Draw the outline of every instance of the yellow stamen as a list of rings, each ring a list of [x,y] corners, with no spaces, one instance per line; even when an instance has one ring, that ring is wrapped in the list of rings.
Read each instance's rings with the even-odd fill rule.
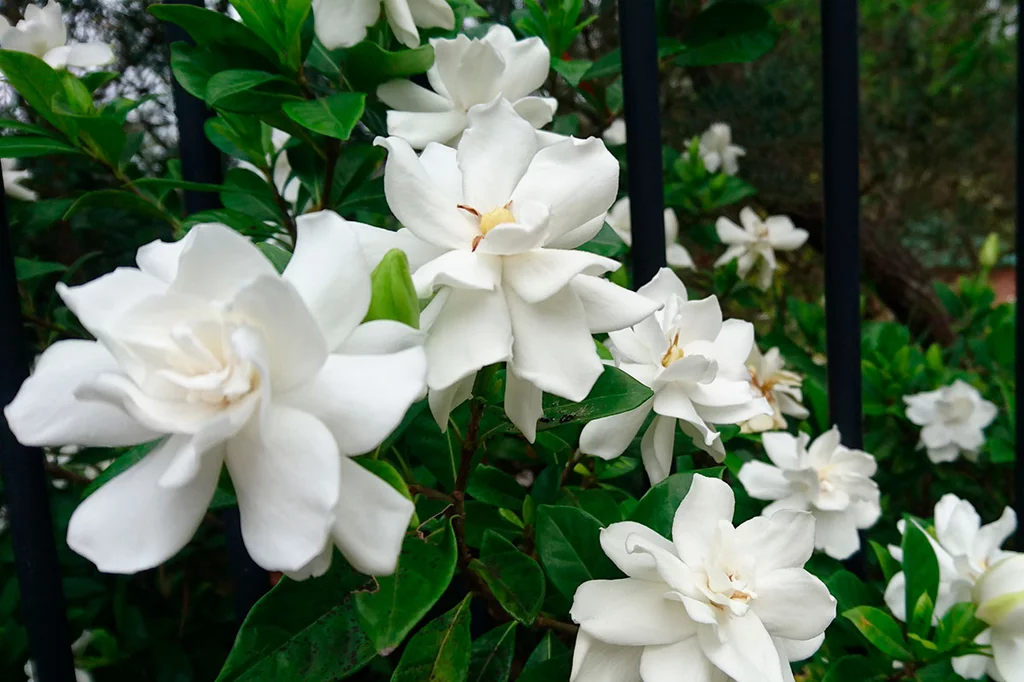
[[[684,356],[684,351],[678,346],[679,334],[677,333],[674,337],[672,342],[669,348],[663,356],[661,360],[662,367],[667,367]]]
[[[515,222],[515,218],[507,206],[495,209],[486,213],[480,217],[480,232],[485,235],[496,226],[503,224]]]

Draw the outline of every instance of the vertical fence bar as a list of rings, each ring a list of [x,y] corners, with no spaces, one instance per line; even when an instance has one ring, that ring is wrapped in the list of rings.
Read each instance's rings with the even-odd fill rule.
[[[1024,181],[1024,126],[1020,120],[1024,111],[1024,31],[1024,0],[1017,0],[1017,120],[1016,143],[1016,234],[1015,295],[1017,299],[1016,338],[1016,386],[1015,393],[1016,457],[1014,483],[1014,504],[1018,519],[1024,520],[1024,421],[1019,413],[1024,402],[1024,352],[1024,324],[1019,313],[1019,300],[1024,291],[1024,197],[1021,186]],[[1024,551],[1024,521],[1017,524],[1015,547],[1016,551]]]
[[[35,666],[35,679],[41,682],[74,682],[75,676],[71,643],[49,499],[48,481],[44,469],[44,455],[41,449],[24,446],[17,441],[4,418],[0,432],[0,464],[14,548],[14,556],[19,584],[21,613],[27,630],[30,656]],[[5,331],[0,337],[0,405],[8,405],[29,373],[29,359],[26,352],[13,253],[7,220],[3,184],[0,180],[0,327]]]
[[[204,124],[210,113],[205,103],[189,94],[172,78],[173,97],[176,116],[183,176],[186,181],[220,185],[223,181],[223,159],[218,149],[205,137]],[[225,524],[226,541],[231,569],[236,614],[239,624],[245,618],[252,606],[270,587],[269,575],[254,562],[248,554],[242,539],[239,513],[236,508],[222,512],[221,517]],[[217,193],[185,191],[185,205],[189,214],[221,207]],[[175,25],[165,22],[164,29],[168,44],[178,41],[190,41],[186,31]],[[204,0],[165,0],[174,4],[187,4],[204,7]]]
[[[859,228],[859,181],[858,16],[856,0],[821,0],[823,71],[823,96],[825,298],[827,332],[828,392],[831,420],[840,428],[844,445],[854,448],[862,447],[862,409]]]
[[[625,116],[627,132],[627,167],[632,229],[632,260],[634,288],[638,288],[652,279],[659,269],[665,265],[664,201],[659,102],[659,74],[656,11],[655,0],[618,0]]]

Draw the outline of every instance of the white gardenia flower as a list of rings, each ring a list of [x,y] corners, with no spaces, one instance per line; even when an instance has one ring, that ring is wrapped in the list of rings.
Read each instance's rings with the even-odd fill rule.
[[[613,121],[603,133],[602,137],[607,144],[613,146],[618,146],[625,145],[627,141],[626,123],[621,117]]]
[[[635,522],[615,523],[600,532],[603,551],[629,577],[616,580],[596,580],[583,583],[576,591],[570,615],[579,625],[571,682],[727,682],[790,682],[794,679],[789,663],[810,657],[821,646],[825,630],[835,617],[836,603],[823,583],[802,568],[813,552],[814,518],[808,513],[788,510],[733,526],[734,497],[732,489],[720,480],[694,475],[691,487],[675,514],[671,541]]]
[[[806,419],[810,413],[802,404],[802,376],[784,369],[785,363],[778,348],[772,348],[763,356],[755,343],[746,364],[751,376],[751,383],[767,400],[773,411],[772,415],[759,415],[744,423],[741,430],[745,433],[757,433],[773,430],[783,430],[787,427],[786,415],[794,417],[799,420]]]
[[[652,485],[666,478],[671,471],[676,422],[695,445],[708,452],[719,462],[724,461],[725,451],[714,424],[739,424],[759,414],[771,414],[771,409],[766,400],[751,387],[745,362],[754,343],[754,330],[750,323],[738,320],[723,320],[718,300],[714,295],[698,301],[688,301],[685,286],[670,269],[663,268],[639,293],[662,306],[660,310],[631,328],[610,332],[611,350],[618,367],[654,391],[655,396],[634,410],[592,421],[581,431],[580,452],[608,459],[622,455],[653,409],[656,414],[641,442],[641,454]]]
[[[94,638],[92,630],[85,630],[71,645],[72,654],[76,658],[80,657],[85,651]],[[85,669],[76,667],[74,671],[76,682],[93,682],[93,676]],[[37,678],[34,661],[30,660],[24,665],[24,674],[28,677],[27,682],[36,682]]]
[[[726,217],[720,217],[716,223],[716,230],[720,241],[729,247],[713,266],[719,267],[733,260],[738,260],[738,274],[742,279],[760,261],[759,287],[766,290],[771,284],[774,271],[777,267],[775,251],[792,251],[803,245],[809,236],[807,231],[795,227],[792,221],[787,216],[773,216],[763,220],[748,206],[740,211],[742,229]]]
[[[382,1],[387,21],[397,39],[407,47],[414,48],[420,46],[418,27],[427,28],[439,27],[448,30],[455,28],[455,18],[453,10],[445,0],[313,0],[312,6],[315,35],[328,50],[353,46],[366,38],[368,28],[376,24],[380,16]]]
[[[63,20],[59,3],[54,0],[50,0],[44,7],[30,4],[25,8],[24,19],[12,27],[4,16],[0,16],[0,48],[32,54],[42,59],[54,69],[63,69],[69,66],[87,68],[103,66],[112,63],[115,58],[110,46],[105,43],[91,43],[67,44],[67,30]]]
[[[278,192],[285,201],[294,206],[298,198],[301,183],[298,177],[293,175],[289,160],[284,149],[291,137],[288,133],[274,128],[271,135],[271,141],[273,153],[267,155],[267,163],[272,165],[273,182]],[[251,171],[263,177],[263,172],[255,165],[247,161],[239,161],[237,166]]]
[[[534,438],[537,420],[542,416],[542,390],[577,402],[587,396],[603,369],[591,334],[620,329],[641,320],[658,307],[656,303],[602,279],[601,274],[619,268],[619,262],[574,248],[591,239],[600,229],[618,188],[618,164],[600,140],[571,138],[538,151],[538,140],[532,125],[518,116],[505,99],[471,109],[468,126],[457,150],[432,142],[418,158],[406,139],[392,137],[376,141],[389,150],[384,179],[389,208],[406,229],[395,233],[376,229],[376,240],[404,249],[410,257],[414,283],[422,299],[438,292],[423,314],[423,327],[429,330],[426,346],[431,410],[443,430],[451,409],[468,398],[476,372],[487,365],[508,361],[505,412],[531,442]]]
[[[58,286],[58,294],[98,341],[66,340],[50,346],[5,413],[15,437],[27,445],[127,446],[159,439],[158,445],[138,463],[112,479],[80,504],[70,519],[67,544],[106,572],[131,573],[157,566],[182,549],[200,525],[225,464],[238,497],[243,538],[250,556],[265,569],[305,575],[323,568],[321,554],[333,541],[357,570],[377,575],[392,572],[413,507],[406,498],[350,458],[375,448],[399,423],[410,404],[424,394],[425,357],[419,332],[393,321],[362,323],[371,299],[370,272],[352,227],[333,212],[320,212],[299,217],[297,247],[283,275],[244,237],[220,224],[197,225],[178,243],[152,242],[137,251],[137,268],[125,267],[79,287]]]
[[[388,135],[404,138],[414,149],[422,149],[432,141],[455,147],[467,125],[467,113],[475,105],[486,104],[500,96],[510,101],[516,112],[536,128],[541,128],[552,120],[558,102],[553,98],[532,96],[544,83],[550,70],[550,52],[543,41],[535,36],[517,41],[509,27],[494,24],[482,39],[471,39],[461,34],[454,39],[431,39],[436,61],[426,74],[433,91],[407,80],[393,80],[378,87],[378,98],[393,109],[387,113]]]
[[[720,170],[727,175],[734,175],[739,171],[738,158],[746,154],[745,148],[732,144],[731,130],[728,124],[719,122],[711,125],[700,137],[700,153],[706,169],[713,174]]]
[[[763,446],[773,465],[754,460],[743,464],[738,476],[750,496],[756,499],[773,501],[762,513],[767,516],[784,509],[811,511],[815,519],[815,547],[832,557],[841,560],[847,559],[861,547],[857,529],[873,527],[881,513],[878,485],[871,478],[878,468],[873,455],[841,445],[838,428],[834,427],[811,442],[809,435],[802,433],[796,436],[783,432],[764,433],[762,437]]]
[[[672,268],[694,268],[695,264],[685,247],[677,243],[679,224],[675,212],[670,208],[665,208],[664,213],[665,234],[666,242],[666,263]],[[631,225],[630,202],[628,197],[624,197],[614,204],[608,214],[606,221],[627,246],[632,246],[632,234]]]
[[[919,446],[927,449],[929,459],[934,463],[953,462],[962,454],[970,461],[977,461],[978,452],[985,442],[983,431],[997,417],[997,407],[993,403],[982,398],[977,389],[961,380],[956,380],[950,385],[936,390],[902,397],[907,408],[907,418],[915,424],[922,427]]]
[[[24,169],[18,169],[18,163],[16,159],[5,158],[0,160],[0,164],[2,164],[2,179],[6,195],[24,201],[36,201],[39,195],[33,190],[21,184],[23,182],[31,179],[31,172]]]
[[[975,642],[989,644],[992,648],[992,658],[981,656],[963,657],[967,659],[978,659],[972,669],[956,665],[961,659],[953,660],[954,667],[962,677],[981,677],[979,669],[984,663],[984,671],[993,679],[1008,682],[1024,682],[1024,555],[1016,554],[999,561],[981,576],[973,590],[973,600],[978,605],[976,616],[990,626]]]

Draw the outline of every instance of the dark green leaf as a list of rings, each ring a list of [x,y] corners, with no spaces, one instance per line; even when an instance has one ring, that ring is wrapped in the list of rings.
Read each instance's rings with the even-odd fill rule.
[[[89,92],[93,93],[121,76],[120,72],[102,71],[94,71],[81,76],[80,79],[83,85]]]
[[[898,624],[885,612],[873,607],[862,606],[845,611],[842,615],[846,618],[878,649],[884,654],[896,660],[904,661],[913,658]]]
[[[512,622],[492,630],[473,642],[467,682],[507,682],[511,671],[512,661],[514,652],[516,623]]]
[[[604,223],[601,229],[594,238],[580,246],[579,249],[609,258],[617,259],[623,256],[628,251],[628,247],[608,224]]]
[[[290,261],[292,254],[286,250],[275,244],[266,242],[257,243],[257,247],[261,251],[274,266],[278,273],[282,273]]]
[[[959,643],[974,642],[978,635],[989,626],[976,617],[976,606],[969,602],[961,602],[953,605],[941,619],[938,626],[936,642],[941,650],[947,650]]]
[[[666,538],[671,538],[672,524],[677,509],[688,492],[692,481],[693,474],[698,473],[710,477],[721,478],[724,468],[717,467],[696,472],[678,473],[670,476],[651,488],[641,499],[629,520],[639,523],[650,528]]]
[[[487,583],[495,597],[508,614],[527,627],[532,626],[544,601],[545,591],[545,581],[544,574],[537,562],[522,552],[512,543],[489,529],[484,535],[480,559],[471,561],[471,569]]]
[[[473,470],[470,476],[467,488],[468,494],[480,502],[515,511],[520,511],[527,491],[519,484],[513,476],[497,468],[485,465],[478,465]]]
[[[599,539],[601,523],[595,518],[579,508],[539,505],[536,530],[538,555],[551,582],[565,596],[571,598],[580,584],[589,580],[618,577],[618,570],[601,549]]]
[[[778,38],[778,31],[768,11],[756,2],[737,0],[717,3],[706,8],[691,23],[689,34],[685,42],[686,49],[676,58],[676,63],[682,66],[705,66],[729,63],[744,63],[756,60],[772,48]]]
[[[863,656],[846,656],[838,659],[830,666],[822,682],[867,682],[875,677],[870,660]]]
[[[654,392],[624,372],[615,367],[605,366],[602,374],[598,379],[587,398],[578,403],[546,394],[544,402],[544,417],[537,429],[550,428],[571,422],[586,423],[599,418],[613,415],[635,409],[652,397]]]
[[[563,489],[559,503],[579,507],[596,518],[605,526],[618,522],[622,520],[616,500],[608,491],[597,489],[588,489],[584,490],[577,487],[568,487]]]
[[[31,54],[7,50],[0,50],[0,69],[10,86],[14,88],[30,107],[44,119],[60,130],[67,130],[67,123],[53,109],[52,103],[55,96],[64,92],[63,82],[59,74],[42,60]]]
[[[225,208],[236,210],[251,216],[260,222],[269,221],[279,225],[282,221],[282,214],[275,198],[273,190],[267,183],[265,179],[248,170],[236,168],[227,172],[225,179],[224,190],[221,194],[221,200]]]
[[[869,542],[882,570],[886,582],[890,581],[892,577],[902,570],[900,564],[892,556],[887,548],[872,540]]]
[[[219,72],[210,77],[205,88],[205,99],[209,105],[229,110],[245,112],[263,112],[275,110],[283,99],[300,100],[296,86],[285,78],[265,71],[240,69],[232,69]]]
[[[366,92],[374,92],[377,85],[391,80],[407,78],[417,74],[424,73],[433,65],[434,59],[433,47],[426,45],[415,49],[389,52],[370,41],[364,41],[344,52],[344,74],[355,90]]]
[[[159,4],[149,7],[148,11],[159,19],[173,23],[185,29],[198,45],[214,44],[240,47],[258,52],[273,62],[277,57],[272,47],[244,24],[216,11],[185,4]]]
[[[571,669],[572,652],[549,631],[531,654],[523,668],[517,682],[550,682],[568,679]]]
[[[255,116],[221,112],[218,116],[207,120],[204,125],[204,130],[208,139],[219,149],[227,155],[247,161],[260,168],[268,168],[268,159],[262,144],[262,126]]]
[[[584,60],[575,60],[553,59],[551,65],[553,70],[564,78],[572,87],[577,87],[584,76],[592,68],[592,62]]]
[[[837,611],[841,613],[859,606],[868,604],[870,597],[866,586],[857,576],[846,570],[839,570],[827,578],[825,582],[830,592],[837,601]]]
[[[407,255],[399,249],[390,249],[371,274],[372,292],[370,305],[364,321],[381,320],[394,320],[419,329],[419,303],[412,280]]]
[[[468,676],[471,651],[470,624],[470,608],[471,596],[467,596],[455,608],[429,623],[411,639],[391,678],[391,682],[465,682]]]
[[[296,123],[319,134],[342,140],[348,139],[363,113],[365,102],[364,93],[336,93],[316,100],[287,102],[283,106],[284,112]]]
[[[21,158],[34,157],[52,154],[70,154],[81,153],[76,148],[49,137],[9,136],[0,136],[0,158]]]
[[[166,222],[171,222],[172,216],[153,203],[133,193],[119,190],[99,190],[82,195],[71,206],[64,215],[65,220],[84,210],[99,208],[112,208],[135,212],[144,215]]]
[[[933,606],[938,595],[939,569],[935,552],[926,534],[914,520],[907,518],[902,545],[904,574],[906,578],[905,606],[908,616],[914,616],[921,595],[927,594]],[[931,623],[931,611],[916,614],[922,621],[915,619],[911,620],[911,631],[924,636]]]
[[[67,269],[65,265],[57,263],[36,260],[19,257],[15,257],[15,269],[18,282],[24,282],[41,278],[47,275],[57,273],[62,273]]]

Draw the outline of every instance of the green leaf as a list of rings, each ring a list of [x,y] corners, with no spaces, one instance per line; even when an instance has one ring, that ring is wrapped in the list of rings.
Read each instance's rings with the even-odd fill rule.
[[[310,682],[342,679],[359,669],[376,655],[367,635],[359,627],[351,592],[367,582],[367,577],[358,574],[336,556],[332,567],[323,577],[298,582],[284,578],[254,606],[240,628],[234,645],[216,682],[245,682],[306,680]]]
[[[204,130],[207,137],[215,146],[227,155],[247,161],[260,168],[268,168],[268,159],[262,144],[262,127],[259,120],[254,116],[222,112],[217,116],[206,120]]]
[[[365,103],[365,94],[361,93],[344,92],[330,95],[316,100],[288,102],[283,105],[283,109],[287,116],[300,125],[317,133],[341,140],[347,140],[363,114]]]
[[[295,100],[300,99],[297,87],[290,81],[282,77],[265,71],[241,69],[231,69],[218,72],[209,78],[205,90],[205,99],[210,106],[236,111],[258,113],[276,110],[282,100],[290,99]]]
[[[391,80],[402,79],[425,72],[433,65],[434,59],[433,47],[426,45],[415,49],[390,52],[383,49],[372,41],[364,41],[347,50],[344,55],[344,74],[355,90],[365,92],[375,92],[376,86]]]
[[[120,77],[121,73],[110,71],[94,71],[83,75],[79,79],[83,85],[90,93],[94,93],[101,88]]]
[[[390,249],[371,274],[372,295],[368,311],[364,321],[368,321],[385,319],[398,321],[414,328],[419,328],[419,301],[412,281],[407,255],[399,249]]]
[[[886,582],[890,581],[894,575],[900,572],[902,568],[899,563],[892,556],[888,549],[875,541],[871,540],[869,542],[879,564]]]
[[[868,658],[857,655],[840,657],[829,668],[822,682],[866,682],[877,677]]]
[[[917,606],[922,595],[927,594],[933,606],[937,597],[939,581],[939,568],[935,552],[924,530],[912,519],[908,518],[902,543],[903,555],[902,563],[906,580],[905,605],[907,614],[915,616],[911,621],[911,631],[924,636],[931,625],[931,610],[917,612]],[[917,620],[918,616],[924,620]]]
[[[650,528],[664,537],[671,538],[673,520],[677,509],[690,489],[694,473],[699,473],[710,477],[721,478],[724,466],[693,472],[685,472],[672,475],[651,488],[641,499],[629,519]]]
[[[575,60],[553,59],[551,63],[552,70],[561,75],[572,87],[577,87],[582,79],[592,67],[593,63],[586,60]]]
[[[885,612],[877,608],[866,606],[862,606],[842,612],[843,617],[848,619],[878,650],[896,660],[904,661],[913,659],[911,654],[898,624]]]
[[[279,0],[231,0],[231,5],[236,9],[243,23],[271,47],[278,51],[283,46],[284,38],[282,21],[277,7]]]
[[[75,154],[80,152],[74,147],[49,137],[7,136],[0,136],[0,158],[20,158],[35,157],[50,154]]]
[[[477,501],[517,512],[521,510],[526,494],[526,489],[521,486],[512,475],[493,467],[485,465],[478,465],[471,472],[466,492]]]
[[[530,655],[519,677],[516,682],[550,682],[568,679],[571,670],[572,652],[549,631]]]
[[[934,610],[934,603],[928,593],[924,592],[919,597],[914,609],[910,614],[908,625],[909,637],[912,639],[918,638],[928,634],[931,629],[932,617]]]
[[[37,114],[60,130],[67,131],[67,124],[60,115],[53,110],[52,103],[55,96],[64,92],[64,88],[60,74],[36,56],[26,53],[0,49],[0,70],[8,82]]]
[[[277,56],[273,48],[246,25],[218,12],[187,4],[160,4],[149,7],[148,11],[159,19],[173,23],[183,28],[199,46],[213,44],[240,47],[258,52],[272,62],[277,62]]]
[[[379,478],[383,480],[407,499],[412,500],[412,496],[406,483],[399,472],[391,465],[383,460],[375,459],[372,456],[366,455],[353,458],[356,462]]]
[[[936,642],[940,649],[946,651],[961,643],[972,643],[989,626],[975,616],[977,608],[972,602],[961,602],[953,605],[940,620],[937,629]]]
[[[173,220],[172,216],[153,203],[133,193],[119,190],[100,190],[85,194],[77,199],[66,212],[63,218],[66,220],[84,210],[101,208],[106,209],[119,209],[133,212],[148,216],[169,223]]]
[[[538,509],[536,533],[538,555],[551,582],[565,597],[572,598],[579,585],[589,580],[611,578],[619,576],[619,572],[600,547],[599,536],[601,525],[597,519],[580,509],[572,507],[541,505]]]
[[[752,62],[773,48],[778,36],[778,31],[768,11],[756,2],[738,0],[719,2],[708,7],[698,14],[691,24],[688,38],[684,41],[686,48],[675,60],[679,66],[707,66],[719,64]]]
[[[410,640],[391,678],[391,682],[465,682],[468,676],[471,651],[470,624],[470,608],[471,596],[467,596],[456,607],[429,623]]]
[[[512,622],[494,629],[484,635],[473,642],[472,647],[467,682],[507,682],[511,671],[512,661],[514,652],[516,623]]]
[[[485,581],[500,604],[517,621],[528,627],[532,626],[543,604],[545,593],[545,580],[543,572],[535,560],[522,552],[508,540],[491,530],[487,530],[484,535],[480,559],[471,561],[470,568]]]
[[[265,179],[246,169],[235,168],[228,171],[225,178],[224,189],[220,196],[221,200],[225,208],[235,210],[253,217],[257,221],[262,223],[268,221],[278,225],[282,224],[282,215],[272,189],[267,183]]]
[[[546,394],[544,398],[544,417],[537,429],[551,428],[569,423],[583,423],[635,409],[652,397],[654,392],[616,367],[605,366],[602,374],[598,379],[587,398],[578,403]]]
[[[290,261],[292,254],[286,250],[275,244],[266,242],[259,242],[257,247],[263,254],[274,266],[278,273],[282,273]]]
[[[837,609],[840,613],[862,605],[866,605],[871,599],[867,588],[857,576],[846,570],[838,570],[827,578],[825,582],[830,592],[837,601]]]
[[[436,532],[424,540],[414,535],[405,539],[396,571],[391,575],[378,578],[378,590],[357,594],[355,602],[361,624],[379,653],[396,648],[442,595],[453,577],[456,563],[456,547],[454,534],[449,524],[443,530]]]
[[[41,278],[51,274],[64,272],[68,268],[60,263],[49,262],[30,259],[19,257],[15,257],[15,266],[17,282],[25,282]]]

